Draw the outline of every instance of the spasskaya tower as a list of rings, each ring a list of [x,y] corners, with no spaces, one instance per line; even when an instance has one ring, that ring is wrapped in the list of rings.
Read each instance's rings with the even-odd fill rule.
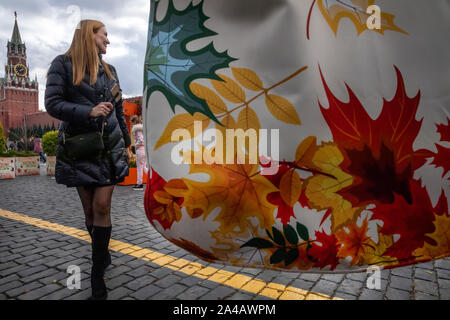
[[[38,96],[39,92],[38,87],[37,77],[33,80],[30,79],[29,68],[27,61],[26,47],[21,38],[17,21],[17,15],[15,12],[15,22],[11,39],[7,44],[7,61],[5,67],[5,74],[4,78],[0,78],[0,117],[5,133],[11,128],[23,127],[25,115],[38,112]]]

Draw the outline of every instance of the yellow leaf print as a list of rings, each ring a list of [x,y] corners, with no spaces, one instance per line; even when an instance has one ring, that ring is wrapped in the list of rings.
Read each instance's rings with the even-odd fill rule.
[[[425,242],[423,247],[414,251],[414,256],[421,256],[425,258],[429,258],[436,259],[447,256],[449,254],[441,254],[450,252],[450,216],[445,213],[442,215],[435,215],[436,219],[434,222],[436,229],[433,233],[427,235],[435,241],[436,241],[436,245],[432,245],[427,242]]]
[[[203,213],[204,220],[215,208],[220,208],[217,216],[214,220],[220,223],[219,229],[223,232],[242,232],[247,226],[249,217],[257,217],[262,228],[270,228],[275,222],[273,213],[276,207],[267,201],[267,195],[278,190],[269,180],[259,174],[259,164],[214,164],[210,165],[202,164],[190,164],[190,174],[199,173],[206,173],[210,179],[206,182],[200,182],[188,179],[183,179],[186,185],[188,190],[185,194],[183,205],[188,211],[192,211],[200,209]]]
[[[269,110],[274,117],[279,120],[286,123],[298,125],[301,125],[301,122],[297,113],[294,107],[291,102],[284,98],[280,96],[272,94],[266,94],[266,104]]]
[[[355,26],[355,27],[359,36],[363,31],[370,30],[367,26],[367,21],[370,16],[367,12],[367,8],[372,5],[376,5],[375,0],[318,0],[318,5],[321,12],[327,22],[335,34],[336,36],[341,19],[346,18],[350,19]],[[408,33],[396,26],[394,22],[395,16],[391,14],[381,11],[381,28],[372,30],[370,31],[375,31],[381,34],[388,30],[399,32],[404,34]]]
[[[203,114],[198,113],[194,113],[193,116],[187,113],[185,114],[180,114],[175,116],[170,120],[156,144],[153,150],[156,150],[162,146],[168,143],[172,143],[172,134],[175,130],[180,129],[185,129],[189,131],[191,138],[193,138],[202,132],[194,132],[194,121],[201,121],[203,130],[207,129],[209,125],[211,120]]]
[[[364,208],[353,208],[350,202],[341,197],[337,192],[353,183],[353,177],[342,170],[339,166],[344,159],[337,146],[332,143],[323,143],[315,153],[310,165],[310,167],[328,175],[317,174],[307,179],[304,183],[304,188],[306,188],[306,196],[309,200],[309,204],[314,208],[318,210],[332,209],[331,218],[333,232],[344,226],[348,223],[355,220]]]
[[[211,82],[216,91],[224,98],[229,101],[233,103],[245,103],[246,97],[244,90],[232,79],[224,75],[217,75],[225,81],[211,80]]]

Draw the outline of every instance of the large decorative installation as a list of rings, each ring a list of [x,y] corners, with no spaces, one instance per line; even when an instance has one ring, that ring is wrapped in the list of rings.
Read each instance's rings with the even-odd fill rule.
[[[331,272],[363,271],[370,266],[390,268],[442,258],[450,254],[449,180],[450,156],[450,43],[448,39],[450,3],[446,1],[304,0],[152,0],[145,68],[143,109],[148,157],[152,170],[145,197],[146,214],[153,226],[170,241],[207,261],[242,266],[294,271]]]

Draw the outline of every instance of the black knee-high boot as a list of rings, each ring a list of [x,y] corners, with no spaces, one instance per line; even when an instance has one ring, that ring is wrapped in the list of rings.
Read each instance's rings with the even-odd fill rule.
[[[93,300],[103,300],[107,298],[107,291],[104,279],[105,261],[107,261],[109,252],[108,253],[108,248],[111,232],[111,227],[103,227],[93,226],[92,233],[92,259],[91,280],[92,296],[88,299]]]
[[[108,248],[107,250],[107,254],[105,256],[105,260],[103,261],[104,269],[106,269],[111,263],[111,258]],[[91,238],[91,240],[93,239],[92,235],[93,225],[90,225],[86,224],[86,228]],[[109,244],[109,238],[108,240],[108,246]]]

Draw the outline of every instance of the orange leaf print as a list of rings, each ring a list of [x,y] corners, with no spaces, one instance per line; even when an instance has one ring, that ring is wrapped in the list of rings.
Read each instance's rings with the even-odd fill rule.
[[[188,190],[185,194],[183,206],[187,208],[188,212],[195,210],[203,212],[204,220],[215,208],[220,208],[215,221],[220,223],[220,229],[224,232],[241,232],[246,229],[249,217],[257,217],[262,228],[269,228],[275,223],[274,214],[275,206],[266,199],[269,193],[277,191],[277,188],[267,179],[259,174],[259,164],[193,164],[193,160],[190,169],[190,174],[199,173],[207,174],[210,178],[206,183],[188,179],[182,179],[186,185]]]
[[[373,241],[367,236],[368,228],[368,220],[365,218],[360,227],[354,222],[349,223],[346,227],[336,232],[336,236],[338,240],[342,245],[339,250],[338,257],[345,258],[349,256],[352,257],[350,264],[354,265],[357,264],[361,256],[366,254],[368,248],[373,248]],[[348,228],[349,232],[344,229]]]

